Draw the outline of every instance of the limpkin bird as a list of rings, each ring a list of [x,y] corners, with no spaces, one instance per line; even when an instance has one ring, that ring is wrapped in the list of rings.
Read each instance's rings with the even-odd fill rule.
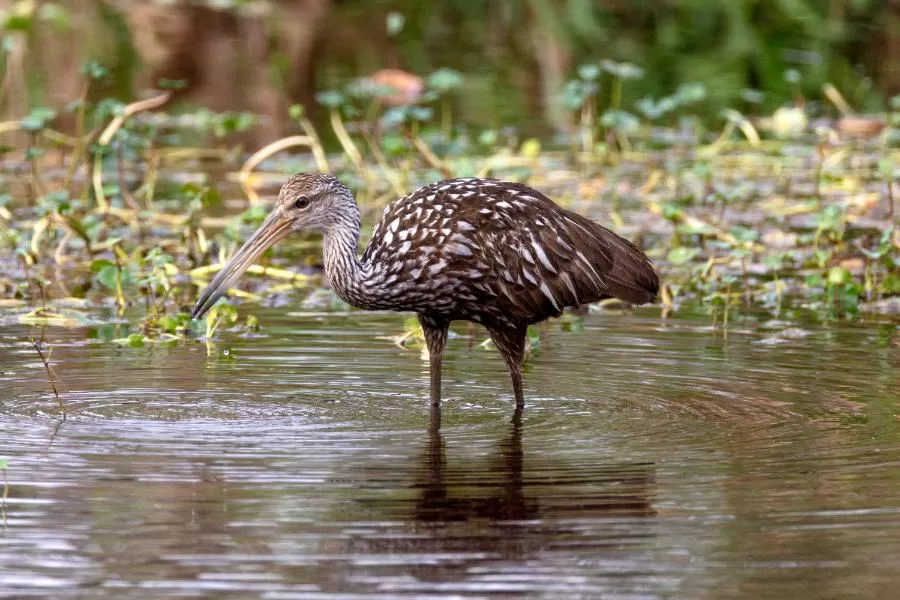
[[[264,251],[294,231],[315,230],[322,232],[325,273],[337,295],[350,304],[368,310],[412,311],[419,316],[430,358],[430,393],[432,405],[440,404],[442,357],[451,320],[469,320],[483,325],[505,360],[511,376],[517,407],[524,405],[521,377],[527,325],[560,315],[565,308],[614,297],[635,305],[652,301],[658,290],[658,277],[647,256],[631,243],[587,218],[561,208],[543,194],[527,186],[493,179],[465,178],[441,181],[421,188],[387,206],[366,250],[359,259],[360,211],[351,191],[330,174],[302,173],[291,177],[281,189],[271,214],[215,277],[194,307],[192,318],[201,318]]]

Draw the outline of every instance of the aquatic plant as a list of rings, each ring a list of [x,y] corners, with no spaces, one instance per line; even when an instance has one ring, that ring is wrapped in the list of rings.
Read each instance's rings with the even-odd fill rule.
[[[92,99],[87,91],[104,82],[105,70],[94,63],[84,65],[81,93],[72,106],[76,119],[76,137],[53,130],[57,109],[39,106],[1,128],[10,138],[0,192],[0,259],[8,273],[0,279],[0,296],[27,310],[16,319],[42,327],[84,323],[76,310],[57,306],[64,299],[106,307],[130,324],[116,341],[131,346],[193,338],[210,340],[239,322],[233,307],[224,307],[207,323],[193,323],[182,310],[265,214],[264,197],[291,171],[316,168],[335,172],[359,192],[366,223],[390,199],[432,179],[467,174],[531,181],[568,206],[606,220],[644,245],[663,273],[663,316],[696,306],[708,310],[712,321],[725,327],[734,312],[762,310],[778,316],[801,307],[823,319],[854,318],[885,306],[884,299],[900,294],[900,245],[894,199],[898,175],[898,122],[892,113],[877,138],[843,138],[835,120],[818,133],[783,139],[763,127],[766,114],[753,119],[734,108],[723,112],[716,133],[707,134],[697,111],[703,111],[710,91],[700,83],[684,84],[657,98],[630,93],[631,86],[646,79],[634,64],[602,61],[583,64],[557,97],[578,117],[573,137],[554,140],[519,137],[517,130],[502,125],[478,131],[459,121],[454,96],[467,85],[468,77],[443,68],[422,79],[422,90],[394,107],[378,99],[397,91],[355,80],[317,97],[329,116],[324,130],[297,104],[288,113],[302,133],[280,139],[242,158],[230,136],[255,125],[248,115],[203,111],[170,115],[159,111],[169,92],[128,104],[109,98]],[[264,276],[246,291],[234,290],[235,301],[256,302],[268,294],[318,289],[314,241],[302,240],[294,248],[269,255],[249,272]],[[822,93],[836,105],[840,94],[828,87]],[[329,136],[336,140],[339,153],[327,153]],[[400,335],[406,345],[417,338],[413,330]],[[258,327],[252,318],[241,330]],[[309,155],[289,154],[298,147]]]

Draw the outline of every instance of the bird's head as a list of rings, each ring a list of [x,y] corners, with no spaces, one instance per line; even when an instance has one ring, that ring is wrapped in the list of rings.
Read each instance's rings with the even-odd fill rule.
[[[331,175],[320,173],[300,173],[292,177],[282,186],[272,211],[260,227],[244,244],[221,270],[206,289],[193,309],[192,318],[201,318],[256,260],[261,254],[294,231],[310,230],[327,231],[348,217],[347,211],[341,208],[351,207],[356,215],[356,205],[350,190]]]
[[[299,173],[288,180],[280,190],[272,212],[267,222],[274,218],[290,230],[297,231],[308,230],[325,231],[336,225],[346,211],[339,210],[342,206],[355,205],[352,194],[348,188],[331,175],[322,173]],[[265,222],[259,231],[266,227]]]

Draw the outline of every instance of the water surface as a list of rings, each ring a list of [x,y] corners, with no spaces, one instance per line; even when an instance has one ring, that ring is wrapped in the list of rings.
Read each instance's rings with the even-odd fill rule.
[[[558,323],[546,325],[525,377],[527,409],[517,416],[502,359],[478,345],[484,334],[459,325],[445,355],[443,420],[437,432],[427,405],[427,362],[383,339],[403,329],[397,315],[291,313],[283,309],[255,311],[266,327],[255,337],[225,331],[209,351],[200,341],[128,349],[103,340],[118,336],[113,325],[39,329],[9,324],[0,328],[0,452],[9,461],[0,550],[0,596],[71,598],[314,598],[373,597],[856,598],[891,597],[900,583],[900,419],[900,334],[895,324],[810,325],[739,322],[725,336],[706,327],[708,320],[660,319],[654,311],[587,315],[581,331],[562,331]],[[61,424],[41,364],[26,336],[45,336],[70,416]]]

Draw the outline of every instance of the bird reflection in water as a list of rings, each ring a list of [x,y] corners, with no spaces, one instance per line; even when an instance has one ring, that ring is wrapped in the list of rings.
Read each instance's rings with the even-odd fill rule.
[[[417,472],[411,486],[412,496],[399,492],[358,501],[344,516],[354,520],[340,539],[327,541],[326,555],[342,557],[321,572],[327,590],[359,593],[390,590],[426,592],[435,584],[477,586],[477,574],[527,572],[528,560],[558,554],[561,561],[610,561],[609,565],[635,559],[641,541],[653,535],[654,511],[655,471],[654,463],[552,464],[538,453],[526,455],[523,445],[522,408],[516,409],[506,435],[493,448],[486,469],[454,467],[441,432],[440,408],[435,406]],[[378,485],[378,468],[367,468],[370,485]],[[366,475],[359,474],[357,482],[364,485]]]
[[[524,493],[523,470],[524,457],[522,448],[521,429],[522,407],[516,408],[512,419],[509,435],[498,445],[496,453],[491,457],[492,465],[485,472],[502,476],[501,482],[494,479],[475,483],[474,490],[464,497],[452,497],[449,492],[445,442],[440,432],[441,412],[439,407],[434,407],[431,413],[428,440],[423,456],[423,468],[419,479],[414,487],[422,492],[414,507],[413,522],[418,525],[439,524],[477,519],[487,519],[491,521],[519,521],[539,518],[539,508],[534,498],[526,498]]]

